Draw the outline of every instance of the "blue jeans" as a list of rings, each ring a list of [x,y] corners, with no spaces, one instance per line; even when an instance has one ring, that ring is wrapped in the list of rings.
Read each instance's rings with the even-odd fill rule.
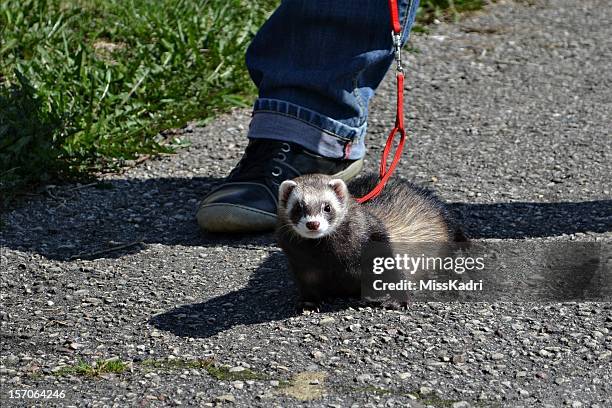
[[[325,157],[355,159],[363,157],[365,153],[364,139],[367,127],[368,105],[393,60],[393,49],[390,18],[387,1],[381,0],[284,0],[256,35],[247,51],[246,62],[251,76],[259,90],[248,134],[249,138],[263,138],[293,142]],[[398,0],[403,31],[401,40],[406,41],[415,18],[418,0]]]

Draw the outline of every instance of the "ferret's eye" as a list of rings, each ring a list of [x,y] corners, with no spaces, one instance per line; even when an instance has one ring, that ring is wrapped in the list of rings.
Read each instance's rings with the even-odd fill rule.
[[[331,210],[331,206],[328,204],[324,204],[323,207],[323,211],[329,213]]]

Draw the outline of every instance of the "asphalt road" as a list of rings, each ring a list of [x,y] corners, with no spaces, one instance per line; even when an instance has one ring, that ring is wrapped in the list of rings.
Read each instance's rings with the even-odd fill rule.
[[[250,112],[238,109],[205,127],[184,129],[193,145],[177,154],[150,160],[119,175],[105,176],[100,184],[50,187],[48,192],[3,216],[0,288],[2,301],[0,376],[2,405],[153,406],[233,404],[239,406],[471,406],[541,406],[612,407],[612,306],[610,302],[523,303],[412,303],[407,310],[384,310],[342,302],[325,305],[319,313],[295,313],[296,293],[272,235],[225,237],[200,234],[194,216],[199,199],[235,165],[244,147]],[[411,139],[397,175],[434,189],[456,210],[473,240],[612,241],[612,152],[610,117],[612,110],[612,10],[607,1],[538,0],[498,3],[460,22],[434,26],[429,34],[413,36],[408,60],[406,117]],[[393,120],[393,77],[387,78],[372,105],[367,167],[375,170],[384,136]],[[116,373],[80,374],[74,364],[113,359],[125,362]],[[64,391],[64,398],[15,399],[17,389]]]

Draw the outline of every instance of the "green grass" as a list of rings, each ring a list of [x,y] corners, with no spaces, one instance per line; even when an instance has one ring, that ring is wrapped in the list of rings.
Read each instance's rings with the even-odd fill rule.
[[[229,381],[242,380],[265,380],[270,379],[268,376],[248,369],[236,372],[231,372],[228,367],[214,365],[214,359],[193,359],[189,360],[181,359],[148,359],[138,363],[134,363],[134,367],[138,367],[147,371],[154,370],[160,370],[164,372],[169,372],[179,370],[193,369],[198,370],[205,370],[209,375],[217,380]],[[55,376],[71,376],[96,377],[109,373],[120,374],[129,368],[129,364],[120,360],[112,359],[114,360],[98,360],[92,363],[88,363],[82,360],[75,364],[63,367],[54,373]]]
[[[117,167],[141,154],[172,151],[174,140],[166,140],[158,134],[164,130],[180,126],[193,119],[207,120],[228,107],[247,104],[255,93],[244,64],[244,54],[249,41],[277,2],[269,0],[1,0],[0,6],[0,190],[12,190],[28,184],[45,182]]]
[[[70,375],[74,376],[97,377],[103,374],[121,374],[129,367],[127,363],[119,360],[99,360],[91,364],[81,361],[73,365],[64,367],[54,373],[57,376],[66,376]]]
[[[116,169],[143,154],[171,152],[185,141],[164,136],[164,130],[182,126],[190,120],[206,121],[232,106],[248,106],[256,93],[244,65],[244,53],[253,35],[276,5],[278,0],[1,0],[0,5],[0,206],[21,191],[26,191],[37,185],[91,175],[97,172]],[[481,7],[485,0],[422,0],[418,20],[423,23]]]
[[[258,373],[248,369],[242,371],[234,372],[230,372],[228,367],[218,367],[211,365],[207,368],[207,373],[217,380],[231,381],[240,380],[265,380],[270,378],[260,373]]]
[[[451,19],[457,19],[461,13],[479,10],[486,4],[486,0],[421,0],[417,16],[417,20],[421,25],[431,23],[436,19],[440,20]],[[416,31],[420,31],[418,27]]]
[[[191,360],[177,359],[149,359],[142,361],[141,365],[142,367],[149,368],[171,370],[196,369],[207,369],[212,366],[214,360],[210,359],[195,359]]]

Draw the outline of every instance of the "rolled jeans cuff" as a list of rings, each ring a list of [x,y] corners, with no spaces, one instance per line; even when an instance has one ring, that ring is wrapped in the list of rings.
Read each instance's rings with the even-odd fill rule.
[[[254,110],[248,133],[249,138],[258,138],[280,140],[295,143],[314,153],[330,158],[355,160],[362,158],[365,154],[365,145],[364,141],[367,128],[366,123],[359,127],[352,127],[311,110],[282,100],[265,98],[259,98],[255,103]]]

